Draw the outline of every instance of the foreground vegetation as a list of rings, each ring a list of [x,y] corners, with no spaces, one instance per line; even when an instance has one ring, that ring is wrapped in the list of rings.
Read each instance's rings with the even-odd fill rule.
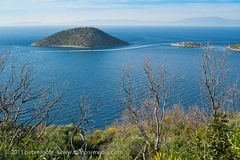
[[[125,111],[121,121],[104,130],[97,130],[93,132],[87,132],[87,127],[89,116],[87,100],[83,98],[80,105],[81,115],[78,123],[61,126],[54,126],[49,123],[49,119],[51,110],[58,105],[61,99],[61,94],[54,94],[42,89],[38,91],[32,90],[31,83],[32,81],[30,72],[26,72],[24,68],[19,72],[14,68],[8,78],[1,79],[0,98],[0,159],[93,159],[125,160],[138,159],[167,160],[186,160],[190,159],[209,160],[236,160],[240,159],[240,133],[239,90],[238,85],[234,84],[230,85],[225,85],[224,81],[226,80],[225,63],[227,56],[221,53],[217,55],[209,49],[206,49],[201,66],[202,70],[202,81],[203,102],[201,106],[197,106],[184,110],[182,106],[178,105],[172,105],[169,101],[170,96],[174,93],[174,87],[177,83],[175,79],[167,74],[166,69],[161,66],[153,68],[150,61],[146,61],[144,69],[146,77],[146,89],[145,94],[140,99],[136,99],[138,92],[133,88],[132,83],[131,71],[128,69],[123,70],[122,79],[123,83],[122,100]],[[0,73],[4,74],[5,64],[5,58],[0,58]],[[29,114],[30,119],[23,122],[19,120],[22,114]],[[36,104],[34,109],[27,107],[28,104]]]
[[[2,158],[11,159],[49,159],[53,158],[70,159],[117,159],[121,160],[134,159],[143,159],[142,155],[140,154],[145,142],[141,135],[139,135],[138,127],[133,125],[125,127],[121,125],[108,128],[104,130],[97,130],[93,133],[87,135],[83,141],[80,131],[76,133],[77,126],[73,125],[59,126],[48,126],[43,135],[39,138],[41,132],[40,128],[36,130],[33,136],[26,135],[15,144],[11,146],[8,137],[11,137],[13,132],[13,126],[5,124],[2,128],[1,141],[0,149]],[[146,124],[147,132],[150,138],[149,142],[150,147],[146,153],[146,159],[161,160],[210,159],[225,159],[227,160],[240,158],[240,114],[227,114],[227,118],[223,115],[219,115],[217,119],[210,118],[204,119],[202,114],[197,109],[193,108],[185,113],[181,107],[176,107],[168,112],[164,120],[161,139],[161,148],[156,152],[151,146],[154,146],[154,132],[151,132],[152,128]],[[29,132],[28,130],[24,130],[23,133]],[[82,149],[86,146],[86,150]]]

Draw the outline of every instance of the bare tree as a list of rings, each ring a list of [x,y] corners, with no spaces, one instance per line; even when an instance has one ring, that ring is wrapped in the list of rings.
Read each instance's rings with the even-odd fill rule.
[[[51,88],[45,88],[36,89],[33,84],[32,73],[27,64],[20,67],[13,63],[12,65],[7,64],[7,60],[4,56],[0,56],[0,111],[0,128],[5,125],[10,124],[13,131],[9,136],[10,142],[10,148],[17,140],[22,138],[23,134],[21,133],[24,131],[28,131],[27,135],[30,136],[33,134],[37,127],[42,126],[42,131],[39,137],[40,137],[49,123],[49,115],[53,109],[53,108],[57,106],[61,100],[62,94],[54,92]]]
[[[203,74],[202,85],[208,99],[207,102],[208,105],[211,106],[211,109],[214,116],[216,115],[229,104],[231,103],[235,96],[237,96],[237,88],[235,85],[231,86],[227,86],[227,81],[228,69],[226,65],[226,62],[228,55],[227,51],[221,52],[217,52],[212,49],[208,46],[205,50],[203,57],[202,68]]]
[[[147,89],[146,93],[142,99],[141,104],[136,103],[137,100],[135,99],[136,93],[133,92],[131,72],[129,68],[126,68],[129,70],[123,70],[123,76],[122,74],[123,82],[123,90],[125,97],[124,103],[127,112],[128,118],[133,125],[137,126],[140,134],[143,138],[145,140],[145,144],[143,148],[140,152],[141,152],[144,160],[146,157],[146,150],[151,146],[150,139],[148,131],[149,130],[149,126],[144,125],[146,122],[152,126],[152,130],[155,135],[155,140],[153,148],[156,151],[158,151],[160,147],[162,125],[165,117],[165,111],[167,104],[168,99],[170,95],[171,89],[170,85],[167,84],[167,75],[165,67],[159,66],[155,72],[153,68],[150,60],[145,60],[144,70],[146,77]],[[174,80],[168,81],[173,85]]]
[[[165,76],[167,75],[166,70],[163,66],[159,66],[159,67],[156,74],[154,74],[153,69],[151,65],[151,60],[150,62],[149,60],[145,62],[145,65],[144,70],[146,74],[148,83],[148,88],[151,94],[152,100],[153,113],[152,118],[153,116],[153,123],[154,121],[156,127],[155,132],[156,137],[155,142],[154,148],[157,152],[158,151],[160,142],[161,131],[163,120],[164,122],[165,114],[165,110],[168,98],[170,95],[170,90],[167,86],[166,81],[167,77]]]
[[[122,74],[123,90],[124,96],[125,94],[124,104],[126,108],[128,118],[129,118],[131,124],[136,125],[140,132],[140,134],[143,138],[145,142],[145,144],[139,154],[134,158],[137,159],[141,152],[144,160],[146,159],[146,153],[147,147],[151,146],[150,145],[149,138],[142,124],[140,116],[138,113],[136,106],[134,106],[134,94],[132,91],[132,82],[130,68],[126,68],[129,70],[123,70]]]

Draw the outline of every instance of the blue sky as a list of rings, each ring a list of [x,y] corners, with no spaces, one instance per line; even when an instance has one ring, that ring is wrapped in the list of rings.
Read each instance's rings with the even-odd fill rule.
[[[170,22],[192,17],[201,17],[216,16],[231,19],[240,19],[240,0],[0,0],[0,25],[67,25],[80,24],[84,25],[93,24],[121,24],[125,25],[132,24],[164,24]]]

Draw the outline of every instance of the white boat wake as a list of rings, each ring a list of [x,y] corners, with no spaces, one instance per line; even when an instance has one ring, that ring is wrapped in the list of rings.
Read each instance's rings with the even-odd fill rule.
[[[130,50],[137,49],[152,47],[162,45],[160,44],[145,44],[147,45],[132,46],[119,48],[105,49],[79,49],[63,50],[50,50],[35,51],[33,50],[29,52],[41,53],[48,52],[46,53],[53,52],[101,52],[116,51]]]

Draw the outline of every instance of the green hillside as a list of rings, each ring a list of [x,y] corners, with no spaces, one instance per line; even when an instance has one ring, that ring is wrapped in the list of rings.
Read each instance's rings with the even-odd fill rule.
[[[96,28],[90,27],[80,27],[82,28],[77,28],[65,30],[54,34],[44,39],[39,41],[32,44],[32,46],[56,47],[64,47],[83,48],[108,48],[122,46],[130,44],[110,35]]]

